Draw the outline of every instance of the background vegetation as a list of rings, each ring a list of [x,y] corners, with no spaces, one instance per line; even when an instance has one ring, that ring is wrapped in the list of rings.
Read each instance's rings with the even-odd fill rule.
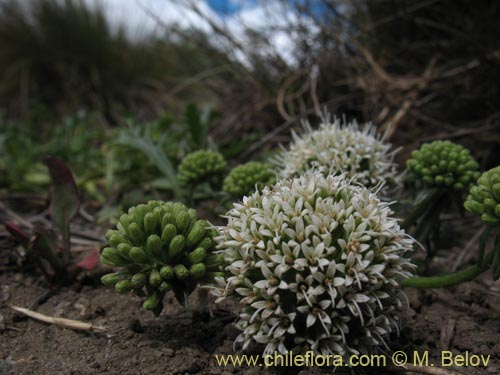
[[[46,169],[40,162],[42,157],[49,154],[58,156],[74,170],[86,195],[100,205],[113,204],[130,195],[159,194],[167,198],[171,193],[161,160],[170,162],[173,169],[187,153],[202,148],[220,149],[232,165],[268,154],[280,143],[287,142],[291,128],[300,129],[300,119],[317,117],[325,109],[331,113],[376,122],[396,144],[410,145],[408,151],[425,141],[437,138],[452,139],[472,147],[484,170],[498,163],[500,126],[500,45],[498,41],[500,6],[496,1],[471,2],[446,0],[410,1],[379,0],[375,2],[363,0],[277,1],[269,5],[276,13],[292,7],[295,16],[273,30],[244,28],[245,41],[235,37],[222,25],[215,23],[190,0],[178,1],[206,19],[212,30],[185,29],[156,20],[162,32],[135,40],[129,39],[123,28],[114,28],[102,9],[91,8],[77,0],[33,0],[26,2],[5,0],[0,3],[0,106],[2,113],[0,137],[0,188],[3,192],[38,191],[49,183]],[[269,37],[271,32],[285,32],[293,37],[293,54],[285,59]],[[155,157],[151,152],[161,152],[163,157]]]

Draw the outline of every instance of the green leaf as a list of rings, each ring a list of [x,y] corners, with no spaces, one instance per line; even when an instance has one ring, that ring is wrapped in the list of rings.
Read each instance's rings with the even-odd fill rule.
[[[66,254],[64,262],[68,263],[70,242],[70,231],[69,226],[72,219],[78,212],[80,205],[80,200],[75,180],[71,171],[61,160],[55,157],[47,157],[44,161],[48,167],[52,183],[51,200],[50,207],[51,217],[54,225],[61,233],[63,237],[63,247]]]
[[[35,260],[47,279],[62,283],[65,281],[65,267],[62,259],[57,254],[57,248],[55,239],[45,230],[41,228],[34,230],[34,234],[29,243],[27,248],[28,256]],[[47,269],[47,262],[51,266]],[[42,261],[46,261],[46,264]]]
[[[201,112],[198,109],[192,102],[186,106],[186,110],[185,114],[187,122],[188,127],[194,144],[197,149],[203,149],[207,147],[208,141],[207,137],[208,131],[209,126],[214,114],[213,109],[209,106],[205,107]]]

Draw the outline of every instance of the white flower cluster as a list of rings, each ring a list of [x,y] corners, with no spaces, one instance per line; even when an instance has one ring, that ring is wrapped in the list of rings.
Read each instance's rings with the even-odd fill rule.
[[[372,124],[368,123],[361,127],[355,121],[346,123],[337,118],[332,122],[325,116],[318,130],[313,130],[309,124],[305,124],[305,135],[299,136],[293,132],[293,143],[272,161],[276,166],[279,177],[284,178],[296,177],[312,168],[318,169],[328,174],[337,175],[343,173],[355,183],[359,183],[370,188],[384,184],[386,188],[399,184],[399,178],[393,158],[397,151],[391,151],[391,145],[383,142],[383,138],[376,136],[376,129]]]
[[[311,350],[323,354],[339,354],[347,356],[354,353],[367,353],[384,344],[384,336],[399,329],[398,315],[406,298],[400,288],[400,281],[414,275],[414,267],[404,254],[412,249],[413,241],[400,227],[387,204],[382,202],[367,188],[350,184],[344,175],[325,177],[321,172],[308,172],[300,177],[279,182],[273,187],[244,198],[242,203],[238,203],[227,213],[228,225],[220,228],[221,234],[216,240],[227,263],[226,278],[215,278],[218,284],[213,293],[221,300],[229,296],[236,298],[244,307],[235,325],[242,331],[236,341],[243,342],[243,350],[253,342],[266,344],[264,354],[278,351],[284,354],[289,350]]]

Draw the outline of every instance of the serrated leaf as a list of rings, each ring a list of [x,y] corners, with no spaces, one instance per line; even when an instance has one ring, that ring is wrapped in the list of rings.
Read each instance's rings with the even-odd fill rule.
[[[78,212],[80,205],[80,200],[75,180],[71,171],[61,160],[55,157],[47,157],[44,161],[48,167],[52,182],[50,211],[52,220],[54,225],[62,234],[64,247],[65,252],[69,252],[69,225],[71,220]]]

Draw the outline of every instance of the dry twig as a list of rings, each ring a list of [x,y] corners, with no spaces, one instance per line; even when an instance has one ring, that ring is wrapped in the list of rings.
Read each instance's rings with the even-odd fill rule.
[[[9,307],[16,311],[34,319],[50,324],[81,331],[102,332],[106,331],[106,327],[99,326],[89,323],[57,317],[53,317],[36,312],[28,309],[13,305],[9,305]]]

